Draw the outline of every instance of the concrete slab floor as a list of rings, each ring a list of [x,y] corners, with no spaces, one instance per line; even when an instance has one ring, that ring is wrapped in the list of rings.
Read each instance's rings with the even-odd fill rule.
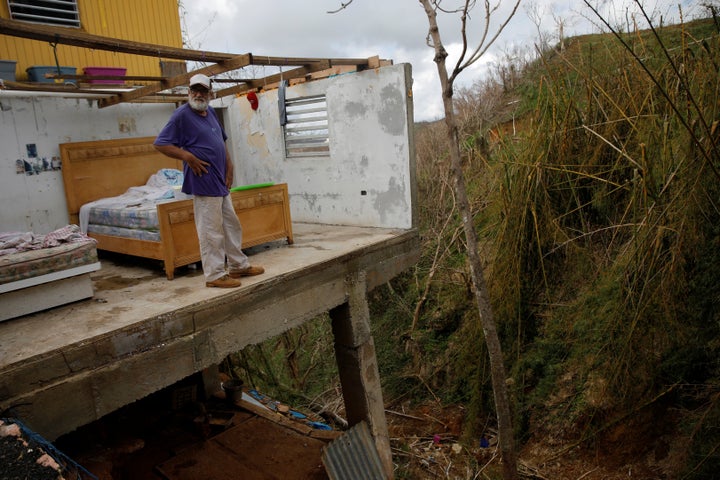
[[[154,317],[172,312],[194,304],[209,303],[231,294],[250,290],[256,285],[333,259],[371,244],[385,241],[403,232],[398,230],[306,224],[293,224],[294,244],[289,246],[286,241],[275,241],[246,250],[252,263],[264,266],[267,272],[259,276],[242,278],[243,285],[238,289],[207,288],[200,268],[180,268],[172,281],[166,279],[160,262],[135,257],[101,254],[101,269],[92,274],[95,294],[93,298],[18,318],[0,322],[0,371],[5,367],[76,343],[85,341]]]
[[[231,289],[208,288],[199,268],[181,268],[172,281],[167,280],[159,263],[133,257],[103,256],[100,270],[91,274],[96,294],[92,298],[18,318],[0,322],[0,411],[13,406],[17,416],[50,441],[221,361],[229,354],[278,335],[344,303],[353,295],[377,287],[414,264],[420,255],[418,231],[309,224],[293,224],[294,245],[279,241],[254,247],[247,251],[252,263],[264,266],[267,271],[262,275],[244,278],[242,287]]]

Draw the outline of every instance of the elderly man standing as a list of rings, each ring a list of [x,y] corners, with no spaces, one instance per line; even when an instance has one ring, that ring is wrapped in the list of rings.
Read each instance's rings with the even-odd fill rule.
[[[239,278],[243,276],[258,275],[264,273],[263,267],[250,265],[247,256],[241,251],[242,237],[242,228],[233,207],[229,190],[233,180],[233,164],[226,145],[227,135],[219,123],[216,113],[209,104],[211,93],[211,81],[206,75],[196,74],[190,78],[188,102],[176,109],[154,142],[155,148],[165,155],[183,161],[184,179],[181,192],[193,195],[195,223],[199,240],[203,271],[207,287],[233,288],[241,285]]]

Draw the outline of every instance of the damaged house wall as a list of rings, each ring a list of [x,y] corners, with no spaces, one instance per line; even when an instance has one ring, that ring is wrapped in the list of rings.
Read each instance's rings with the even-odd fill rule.
[[[329,129],[329,156],[285,157],[284,133],[279,121],[278,90],[269,90],[258,95],[259,102],[257,110],[253,110],[245,97],[233,98],[233,104],[239,107],[229,109],[230,121],[228,130],[236,156],[236,183],[288,182],[292,221],[315,223],[393,228],[409,228],[413,226],[414,176],[413,124],[411,68],[409,64],[399,64],[365,71],[343,74],[286,88],[285,99],[325,94]]]
[[[18,93],[3,92],[0,97],[0,195],[0,231],[29,231],[44,234],[69,224],[61,168],[59,148],[60,143],[136,137],[155,135],[166,122],[169,116],[175,108],[174,104],[123,104],[110,108],[98,109],[96,101],[83,98],[65,98],[58,96],[29,96]]]
[[[270,182],[288,184],[292,220],[298,222],[408,229],[413,226],[414,162],[410,64],[401,64],[336,76],[291,86],[284,91],[288,99],[323,94],[326,98],[329,133],[329,155],[285,158],[284,132],[279,120],[278,89],[259,93],[259,109],[253,110],[244,96],[217,99],[212,103],[223,117],[229,137],[229,148],[235,164],[235,185]],[[0,230],[46,233],[67,225],[68,219],[59,154],[59,143],[155,136],[165,124],[176,104],[126,103],[98,109],[97,100],[5,92],[0,92],[0,202]]]

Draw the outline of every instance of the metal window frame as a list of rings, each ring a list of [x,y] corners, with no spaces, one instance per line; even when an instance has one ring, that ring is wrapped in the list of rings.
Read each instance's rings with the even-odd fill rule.
[[[285,100],[285,111],[287,120],[283,128],[286,158],[321,156],[329,156],[329,127],[326,96],[323,94],[304,97],[299,97]]]
[[[77,0],[7,0],[8,8],[11,19],[25,22],[56,26],[71,27],[80,28],[80,20]]]

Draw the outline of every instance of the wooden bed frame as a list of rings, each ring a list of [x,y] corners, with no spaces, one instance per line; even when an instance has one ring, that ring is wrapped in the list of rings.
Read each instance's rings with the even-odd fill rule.
[[[80,207],[84,204],[102,198],[122,195],[129,187],[144,185],[152,174],[163,168],[173,168],[182,170],[182,162],[168,157],[158,152],[152,145],[155,137],[132,138],[60,144],[62,171],[70,223],[78,224]],[[199,245],[195,227],[192,199],[162,203],[157,205],[161,242],[156,242],[92,233],[87,234],[98,241],[97,249],[159,260],[163,261],[167,278],[172,281],[175,268],[200,261]],[[231,194],[235,210],[243,226],[243,249],[273,240],[286,238],[289,244],[293,243],[287,184],[278,184],[269,186],[233,192]]]

